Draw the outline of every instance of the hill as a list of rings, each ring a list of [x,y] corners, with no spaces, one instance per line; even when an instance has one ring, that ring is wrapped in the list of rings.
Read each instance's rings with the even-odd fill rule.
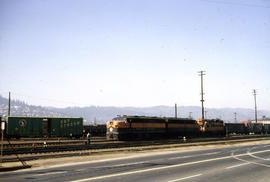
[[[64,108],[46,107],[30,105],[24,102],[16,100],[11,100],[11,115],[16,116],[67,116],[82,117],[85,119],[85,123],[104,123],[109,120],[119,115],[134,115],[155,116],[159,116],[174,117],[174,106],[165,106],[143,107],[98,107],[94,106],[84,107],[68,107]],[[222,108],[218,109],[214,108],[207,108],[206,118],[220,118],[227,122],[235,122],[234,115],[235,111],[237,114],[237,123],[239,120],[254,119],[254,109],[236,108]],[[191,115],[194,119],[201,118],[201,108],[198,106],[179,106],[178,109],[178,117],[183,117],[187,118]],[[7,115],[8,109],[8,100],[0,95],[0,115]],[[258,117],[266,116],[270,117],[270,111],[258,110]]]

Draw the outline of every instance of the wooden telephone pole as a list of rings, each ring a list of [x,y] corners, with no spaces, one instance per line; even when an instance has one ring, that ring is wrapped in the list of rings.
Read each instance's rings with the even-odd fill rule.
[[[10,110],[11,104],[11,93],[9,91],[9,95],[8,106],[8,116],[10,116],[10,112],[11,108]]]
[[[203,76],[205,75],[205,71],[200,71],[198,72],[200,77],[201,77],[201,96],[202,110],[202,120],[206,119],[205,118],[204,115],[205,114],[204,109],[204,98],[203,83]]]
[[[255,104],[255,120],[257,124],[257,103],[256,98],[257,92],[256,94],[256,89],[254,89],[253,92]]]
[[[175,118],[177,118],[177,104],[175,102]]]

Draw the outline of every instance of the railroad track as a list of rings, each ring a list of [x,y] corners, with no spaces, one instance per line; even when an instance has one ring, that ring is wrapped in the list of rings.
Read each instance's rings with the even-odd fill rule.
[[[27,139],[29,140],[14,140],[4,141],[3,146],[4,149],[17,148],[30,148],[43,147],[45,141],[47,146],[61,146],[78,145],[83,145],[87,142],[86,141],[85,139],[72,140],[64,139],[59,140],[43,139],[33,140]],[[91,138],[91,142],[94,143],[107,143],[111,141],[106,140],[106,137],[100,137],[98,138]]]
[[[206,139],[209,141],[196,140],[198,141],[180,142],[176,142],[171,141],[168,143],[164,143],[160,142],[160,143],[153,141],[143,142],[139,145],[134,145],[135,141],[133,144],[126,145],[122,144],[122,146],[118,145],[119,144],[104,146],[100,146],[98,147],[93,145],[81,148],[73,148],[65,149],[61,151],[50,150],[40,151],[40,153],[35,153],[20,155],[20,157],[12,155],[5,155],[3,158],[3,162],[13,162],[20,161],[26,164],[25,161],[40,159],[52,158],[61,157],[84,156],[93,155],[93,154],[125,152],[131,151],[133,152],[140,151],[144,151],[156,149],[165,149],[172,148],[187,147],[194,146],[217,145],[228,144],[248,142],[261,141],[265,140],[268,141],[270,140],[269,136],[259,137],[248,137],[250,138],[236,137],[230,138],[217,140],[211,139]]]
[[[140,141],[92,141],[90,145],[85,145],[85,140],[81,140],[74,142],[75,141],[69,142],[65,142],[61,143],[55,142],[47,143],[45,146],[42,142],[34,146],[30,145],[31,143],[22,145],[17,143],[14,148],[13,144],[9,147],[6,146],[3,151],[3,155],[5,156],[23,154],[30,154],[53,153],[71,151],[93,150],[106,149],[110,149],[130,147],[134,147],[153,146],[173,144],[190,144],[204,142],[213,142],[217,141],[221,142],[224,141],[224,142],[236,140],[256,140],[260,138],[270,137],[270,135],[250,135],[246,136],[239,136],[219,138],[198,138],[190,139],[186,142],[181,139],[166,140]]]

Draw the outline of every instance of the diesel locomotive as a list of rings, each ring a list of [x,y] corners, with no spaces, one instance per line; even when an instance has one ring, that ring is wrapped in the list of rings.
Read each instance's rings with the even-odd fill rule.
[[[224,121],[216,119],[214,120],[195,120],[187,118],[160,117],[136,116],[132,116],[122,115],[124,116],[119,116],[110,121],[106,123],[107,130],[106,135],[107,139],[124,140],[146,139],[161,138],[167,138],[188,137],[211,136],[224,136],[225,132]]]

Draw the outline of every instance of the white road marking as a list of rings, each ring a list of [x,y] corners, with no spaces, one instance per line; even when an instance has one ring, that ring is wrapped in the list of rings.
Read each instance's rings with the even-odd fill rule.
[[[235,155],[232,153],[232,157],[240,161],[247,163],[249,163],[261,166],[270,168],[270,165],[268,165],[256,162],[246,160],[238,158],[241,156],[245,156],[249,155],[250,157],[250,154],[254,154],[266,152],[269,152],[270,150],[262,150],[264,151],[250,152],[252,153],[248,152],[244,155],[241,154]]]
[[[170,160],[176,159],[180,159],[187,158],[196,157],[196,155],[191,155],[187,156],[182,156],[178,157],[168,158]]]
[[[33,174],[35,175],[31,174],[31,176],[43,176],[48,175],[61,174],[68,172],[66,171],[58,171],[56,172],[52,172],[37,174]]]
[[[210,153],[202,154],[195,155],[183,156],[177,157],[169,158],[169,160],[176,159],[188,158],[200,156],[204,156],[216,154],[221,153],[219,152],[214,152]]]
[[[261,160],[265,160],[269,161],[269,159],[264,158],[257,156],[254,155],[249,152],[248,151],[249,156],[253,157],[254,158],[260,159]]]
[[[244,163],[232,166],[227,167],[224,169],[229,169],[239,167],[244,165],[251,164],[248,162],[246,163]]]
[[[92,161],[76,162],[75,166],[76,165],[81,165],[85,164],[100,163],[110,161],[115,161],[119,160],[128,159],[137,158],[138,156],[138,154],[130,156],[123,157],[123,156],[115,158],[104,159],[100,159]],[[181,154],[182,153],[190,151],[188,150],[184,150],[180,151],[177,151],[179,152],[173,151],[159,152],[155,152],[155,155],[168,154],[173,154],[177,153]],[[55,165],[51,165],[49,168],[62,167],[70,166],[74,166],[74,165],[73,161],[72,163],[59,164]],[[144,153],[140,153],[139,156],[142,157],[152,156],[154,154]],[[44,167],[38,167],[34,169],[24,169],[20,171],[24,172],[23,171],[33,170],[37,170],[44,169]],[[195,151],[199,151],[203,152],[203,151],[211,149],[212,148],[209,148],[205,149],[200,149]],[[48,170],[48,167],[46,167],[47,168]],[[80,160],[79,158],[78,160]]]
[[[145,161],[130,163],[126,163],[114,165],[107,166],[97,167],[97,168],[112,167],[119,167],[131,165],[141,164],[145,163],[149,163],[154,161],[158,161],[156,160],[151,160],[149,161]],[[194,155],[182,156],[178,157],[168,158],[170,160],[176,159],[187,158],[195,157],[200,156],[205,156],[219,153],[221,152],[213,152],[211,153],[202,154]]]
[[[71,181],[74,182],[79,182],[90,181],[95,180],[108,178],[113,177],[121,176],[135,174],[146,172],[155,171],[157,170],[168,169],[172,168],[185,166],[190,165],[197,164],[214,161],[227,159],[232,158],[236,158],[237,160],[237,157],[246,156],[249,154],[245,153],[243,154],[233,155],[221,157],[209,159],[197,161],[184,163],[177,164],[168,166],[164,166],[160,167],[146,169],[133,171],[126,172],[113,174],[101,176],[95,177],[93,177],[82,179]],[[270,149],[266,150],[265,150],[254,152],[251,153],[253,154],[262,153],[266,152],[270,152]],[[246,161],[242,160],[245,162],[249,162],[250,161]],[[264,165],[266,166],[264,167],[270,167],[268,166]],[[254,163],[253,161],[252,163]]]
[[[186,177],[173,180],[167,182],[174,182],[183,180],[196,177],[200,176],[203,174],[199,174],[195,175]]]
[[[99,167],[97,168],[111,167],[119,167],[131,165],[140,164],[150,162],[152,161],[141,161],[141,162],[127,163],[114,165],[106,166]]]
[[[238,158],[234,158],[236,159],[247,163],[249,162],[249,163],[261,166],[270,168],[270,165],[268,165],[260,163],[249,161],[242,159]]]

